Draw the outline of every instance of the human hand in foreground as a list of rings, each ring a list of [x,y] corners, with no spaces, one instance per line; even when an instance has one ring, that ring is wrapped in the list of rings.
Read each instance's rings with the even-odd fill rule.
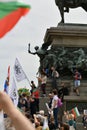
[[[9,96],[4,92],[0,92],[0,110],[3,110],[11,119],[16,130],[35,130],[35,129],[30,121],[16,108],[13,103]]]

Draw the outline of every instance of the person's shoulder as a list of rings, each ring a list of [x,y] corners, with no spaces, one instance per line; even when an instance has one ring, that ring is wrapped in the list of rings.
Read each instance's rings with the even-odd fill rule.
[[[59,98],[58,97],[56,94],[54,97],[55,100]]]

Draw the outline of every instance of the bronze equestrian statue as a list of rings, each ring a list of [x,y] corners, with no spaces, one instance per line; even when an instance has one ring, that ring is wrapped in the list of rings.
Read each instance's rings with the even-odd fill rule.
[[[87,10],[87,0],[55,0],[55,2],[59,9],[61,17],[61,22],[59,23],[64,23],[64,12],[69,12],[69,8],[73,8],[82,7],[86,12]]]

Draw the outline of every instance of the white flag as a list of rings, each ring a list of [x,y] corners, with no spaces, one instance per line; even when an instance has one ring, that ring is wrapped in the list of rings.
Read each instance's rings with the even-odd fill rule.
[[[4,118],[3,111],[0,111],[0,130],[7,130],[5,129],[5,125]]]
[[[11,85],[9,94],[15,106],[19,105],[18,104],[18,93],[16,83],[13,77],[12,87]]]
[[[44,119],[43,126],[42,130],[49,130],[48,121],[46,116]]]
[[[17,58],[16,58],[14,66],[14,73],[17,81],[19,82],[27,78],[26,75],[23,70]]]

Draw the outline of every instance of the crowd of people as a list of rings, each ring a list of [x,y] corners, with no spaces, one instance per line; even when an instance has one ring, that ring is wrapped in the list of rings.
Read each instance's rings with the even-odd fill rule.
[[[67,95],[69,95],[69,91],[67,87],[64,82],[61,82],[61,86],[59,89],[58,86],[57,80],[60,76],[57,70],[52,66],[51,68],[51,72],[49,73],[50,72],[46,69],[43,69],[43,70],[39,75],[37,78],[39,83],[39,86],[37,87],[34,82],[35,81],[31,81],[31,86],[30,95],[25,95],[27,94],[23,93],[20,95],[19,96],[18,104],[19,112],[18,112],[14,106],[15,109],[11,110],[11,107],[9,110],[10,105],[13,109],[13,107],[12,103],[9,97],[4,93],[0,93],[0,109],[3,109],[8,116],[10,116],[13,121],[14,127],[15,125],[16,130],[31,130],[29,129],[35,130],[33,129],[40,130],[58,130],[56,129],[65,130],[75,130],[76,128],[76,123],[74,115],[71,111],[67,111],[62,113],[65,118],[65,122],[59,119],[58,114],[59,116],[59,109],[64,107],[63,106],[64,96]],[[79,91],[80,81],[82,77],[80,73],[76,70],[73,77],[75,82],[74,87],[76,88],[74,88],[77,95],[78,96],[80,95]],[[39,105],[39,101],[41,95],[42,98],[47,97],[49,98],[49,100],[46,105],[47,107],[48,113],[46,113],[46,115],[44,110],[40,110]],[[52,87],[53,85],[52,92],[51,90],[47,96],[46,90],[47,80],[47,78],[50,76],[52,80]],[[86,127],[86,125],[85,121],[87,116],[85,117],[84,115],[83,120],[84,127]],[[23,127],[24,122],[23,124],[22,117],[26,122],[26,128],[25,125]],[[3,100],[2,95],[7,98],[8,99],[4,99]],[[12,113],[15,113],[15,115],[11,116]],[[19,128],[17,125],[19,121]],[[7,103],[8,101],[9,106],[9,107],[8,107]],[[17,115],[18,113],[19,115],[17,117]],[[18,117],[18,118],[16,122],[16,119]],[[9,108],[7,109],[6,109],[7,107]],[[20,124],[21,122],[22,124],[22,125]],[[28,118],[29,120],[27,120]],[[29,125],[28,122],[29,121]],[[6,105],[6,108],[5,107]]]
[[[48,123],[45,123],[50,130],[55,130],[59,128],[64,129],[64,127],[66,127],[65,129],[68,130],[72,125],[73,129],[76,129],[75,119],[73,114],[66,112],[63,113],[64,116],[66,116],[66,121],[68,122],[63,122],[62,124],[62,121],[58,119],[58,115],[60,107],[63,107],[64,96],[67,95],[69,95],[69,90],[63,81],[62,83],[61,81],[61,86],[62,87],[58,88],[58,84],[57,80],[58,80],[60,76],[57,70],[52,66],[50,71],[50,73],[48,69],[43,69],[39,74],[37,78],[38,80],[39,85],[37,88],[36,86],[34,82],[35,81],[31,81],[31,85],[30,96],[25,97],[25,95],[24,94],[19,97],[19,100],[18,107],[24,111],[26,116],[31,120],[34,125],[34,126],[37,130],[43,128],[44,124],[44,121]],[[46,116],[43,110],[41,112],[39,109],[39,100],[40,96],[43,97],[49,97],[48,108],[47,106],[48,112],[48,113]],[[75,72],[73,76],[74,80],[74,90],[78,96],[80,95],[79,92],[80,81],[82,77],[81,78],[81,74],[77,71],[79,70],[75,70]],[[46,90],[47,82],[47,78],[50,77],[51,77],[52,81],[52,86],[53,86],[52,90],[47,96]],[[60,101],[58,105],[58,103],[59,99]]]
[[[19,98],[18,109],[14,106],[12,100],[10,98],[6,93],[2,92],[0,94],[0,100],[3,100],[0,103],[0,108],[4,110],[4,111],[7,115],[6,119],[9,116],[11,118],[13,125],[14,126],[16,130],[24,129],[24,126],[25,128],[25,130],[35,129],[38,130],[54,130],[58,129],[59,124],[58,119],[58,100],[57,91],[55,88],[52,92],[52,93],[49,94],[50,98],[48,103],[50,114],[48,113],[47,115],[46,115],[44,110],[39,110],[35,108],[37,107],[35,101],[35,100],[34,96],[32,100],[32,94],[28,97],[23,93]],[[31,110],[31,102],[35,103],[34,104]],[[63,124],[60,126],[64,127],[67,127],[65,126],[67,125],[63,126]],[[25,124],[23,124],[23,120],[24,121],[24,123],[25,123],[26,120],[26,124]],[[17,126],[19,123],[19,127]],[[28,123],[29,120],[29,125]],[[22,122],[22,126],[21,124]],[[67,128],[66,130],[68,130]],[[14,107],[14,110],[13,108]],[[49,114],[49,117],[48,115]],[[26,125],[26,128],[25,126]]]

